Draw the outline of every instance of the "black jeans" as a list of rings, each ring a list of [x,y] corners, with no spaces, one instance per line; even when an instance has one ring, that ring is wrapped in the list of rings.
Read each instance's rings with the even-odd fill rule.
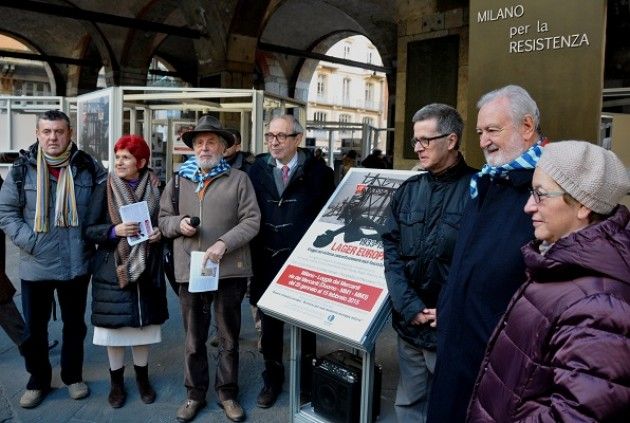
[[[284,342],[284,322],[268,315],[259,309],[262,326],[261,347],[265,365],[265,369],[262,375],[265,386],[270,387],[277,391],[281,391],[285,376],[284,367],[282,361]],[[312,361],[316,353],[316,338],[314,333],[302,329],[301,334],[301,359],[300,370],[301,380],[300,387],[302,393],[306,394],[310,393],[312,380]]]
[[[209,384],[208,357],[206,345],[211,319],[211,313],[210,308],[213,302],[219,342],[215,387],[219,401],[223,401],[236,398],[238,394],[239,344],[239,337],[241,325],[241,302],[247,286],[247,278],[227,278],[219,280],[218,290],[213,292],[192,293],[188,292],[188,284],[181,284],[179,291],[179,296],[185,332],[185,384],[188,398],[199,401],[205,399]]]
[[[82,381],[82,371],[84,352],[84,341],[87,331],[84,319],[89,280],[89,276],[85,275],[66,281],[21,281],[23,313],[26,326],[26,338],[21,349],[25,360],[26,370],[31,374],[26,389],[47,390],[50,386],[52,375],[52,368],[49,360],[48,343],[48,324],[51,316],[54,293],[56,289],[63,324],[62,335],[61,360],[61,378],[64,384],[68,385]]]

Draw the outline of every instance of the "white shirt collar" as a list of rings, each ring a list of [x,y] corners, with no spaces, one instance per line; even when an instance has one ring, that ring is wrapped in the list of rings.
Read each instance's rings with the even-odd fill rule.
[[[298,153],[296,152],[292,158],[287,164],[288,168],[289,166],[289,171],[291,171],[294,169],[298,162]],[[276,166],[281,169],[286,166],[276,159]]]

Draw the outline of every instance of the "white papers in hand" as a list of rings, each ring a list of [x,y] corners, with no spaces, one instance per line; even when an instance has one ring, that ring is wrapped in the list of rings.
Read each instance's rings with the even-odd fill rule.
[[[203,260],[204,252],[196,251],[192,251],[191,254],[190,265],[189,292],[193,293],[198,292],[216,291],[218,289],[219,273],[219,264],[208,260],[205,267],[203,265]]]
[[[146,201],[139,202],[126,205],[120,207],[119,211],[121,218],[124,223],[138,223],[139,227],[139,231],[138,235],[127,237],[127,240],[130,246],[132,246],[149,239],[149,237],[153,231],[149,213],[148,206]]]

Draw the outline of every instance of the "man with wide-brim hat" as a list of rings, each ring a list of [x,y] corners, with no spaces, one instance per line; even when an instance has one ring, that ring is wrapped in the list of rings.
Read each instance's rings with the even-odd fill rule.
[[[206,396],[209,386],[208,356],[206,345],[211,318],[210,306],[214,305],[219,343],[215,383],[216,399],[231,421],[243,421],[246,415],[238,402],[239,335],[241,324],[241,301],[245,293],[248,278],[252,276],[252,269],[249,242],[259,231],[260,213],[253,186],[246,173],[231,167],[224,158],[225,149],[234,143],[234,138],[215,117],[203,115],[194,130],[182,134],[183,141],[194,151],[194,155],[183,164],[174,179],[179,177],[178,212],[173,207],[174,181],[169,181],[161,198],[159,226],[165,237],[173,238],[174,268],[185,332],[185,383],[188,398],[177,411],[176,418],[183,423],[192,420],[206,404]],[[189,292],[191,251],[204,251],[202,266],[211,261],[220,264],[218,289],[214,291]]]
[[[231,147],[235,142],[234,136],[228,129],[224,128],[220,122],[216,117],[209,115],[202,115],[200,118],[195,128],[182,134],[183,141],[189,148],[193,149],[193,140],[198,134],[206,132],[214,133],[223,139],[226,149]]]

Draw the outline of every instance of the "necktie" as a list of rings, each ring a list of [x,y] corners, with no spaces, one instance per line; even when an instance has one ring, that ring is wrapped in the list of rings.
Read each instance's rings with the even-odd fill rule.
[[[282,172],[282,176],[283,184],[286,186],[288,184],[289,178],[289,167],[286,165],[284,165],[281,170]]]

